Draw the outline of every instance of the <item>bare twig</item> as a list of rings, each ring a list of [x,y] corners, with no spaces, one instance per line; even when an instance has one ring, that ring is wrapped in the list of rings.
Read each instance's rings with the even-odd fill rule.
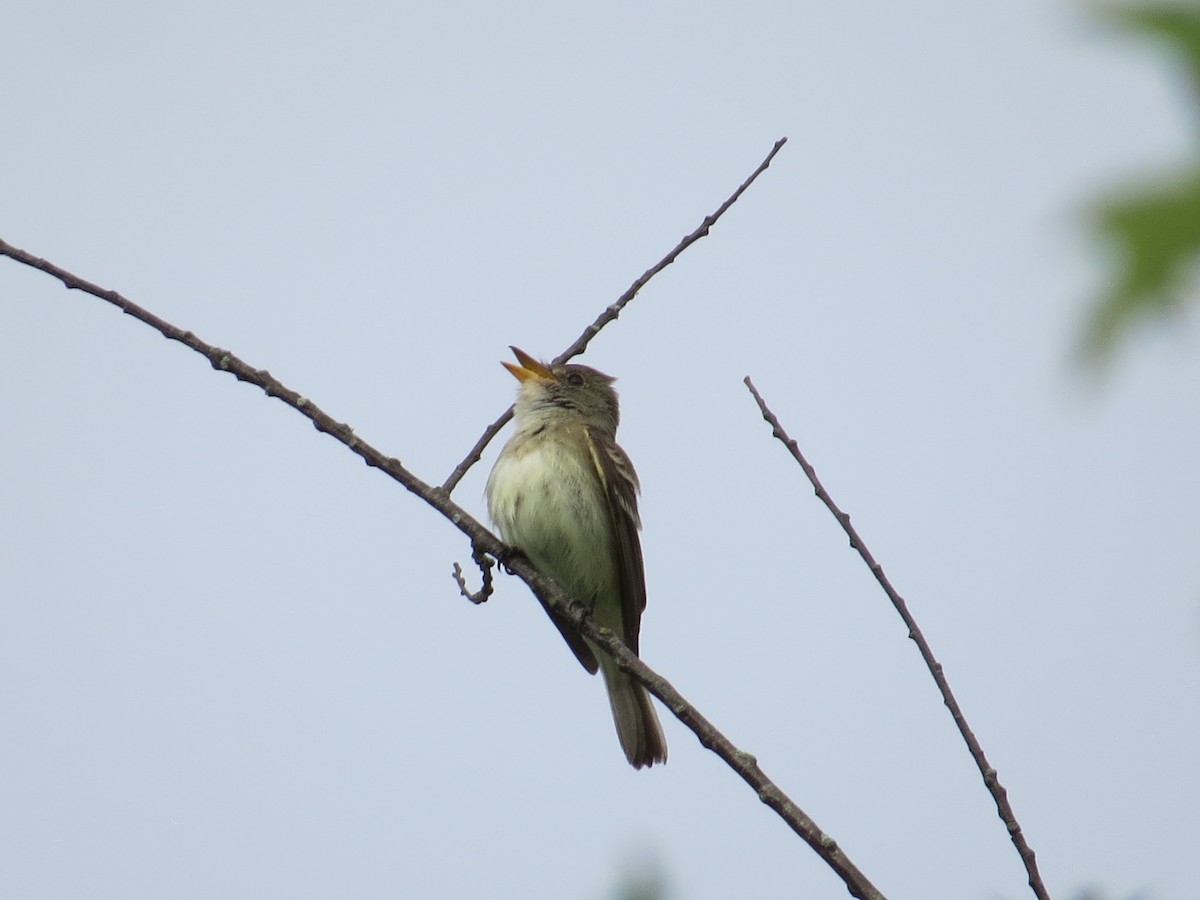
[[[968,724],[944,674],[943,667],[935,658],[929,645],[902,597],[898,593],[851,523],[850,516],[839,508],[819,480],[815,471],[801,452],[796,441],[789,436],[761,396],[750,378],[746,377],[744,382],[753,396],[764,419],[773,428],[773,436],[780,440],[800,466],[813,486],[817,496],[830,511],[848,536],[851,547],[857,551],[888,597],[908,628],[909,637],[915,642],[983,778],[984,783],[994,799],[997,809],[1024,864],[1032,891],[1041,900],[1050,900],[1039,872],[1034,852],[1027,842],[995,769],[988,763],[981,745]]]
[[[309,419],[317,430],[335,437],[370,466],[381,470],[438,511],[470,540],[474,555],[486,553],[505,560],[506,567],[526,582],[541,601],[571,622],[585,636],[610,654],[619,667],[645,685],[697,736],[701,744],[716,753],[756,792],[761,801],[775,811],[842,879],[853,896],[865,900],[885,900],[882,895],[828,836],[761,770],[753,756],[737,748],[662,677],[648,667],[609,630],[596,624],[585,605],[571,598],[548,579],[541,575],[524,556],[510,551],[499,539],[450,499],[447,490],[427,484],[405,468],[399,460],[387,456],[356,436],[348,425],[336,421],[309,400],[282,384],[265,370],[253,368],[228,351],[207,344],[192,333],[171,325],[114,291],[103,289],[45,260],[37,258],[0,240],[0,254],[49,274],[62,282],[67,288],[81,290],[119,307],[122,311],[203,355],[215,367],[259,388]]]
[[[625,292],[596,318],[567,349],[554,358],[553,364],[560,364],[582,353],[602,328],[616,319],[624,308],[653,277],[672,263],[684,250],[708,234],[710,229],[768,167],[787,141],[786,136],[779,139],[756,169],[712,214],[708,215],[694,231],[684,237],[667,255],[637,278]],[[479,461],[485,448],[511,418],[514,410],[511,406],[494,422],[488,426],[464,459],[453,470],[442,485],[442,490],[450,494],[472,466]]]
[[[463,596],[477,605],[487,601],[493,591],[493,581],[492,570],[494,563],[492,558],[473,545],[472,550],[472,558],[480,569],[482,584],[479,592],[472,592],[468,589],[460,563],[454,562],[452,574]]]

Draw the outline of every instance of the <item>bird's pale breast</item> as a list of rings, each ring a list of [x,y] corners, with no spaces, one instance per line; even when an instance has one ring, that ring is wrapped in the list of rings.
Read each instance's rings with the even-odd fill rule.
[[[539,435],[540,441],[522,441],[519,433],[497,462],[486,487],[489,510],[505,541],[525,553],[539,570],[545,572],[569,592],[585,602],[616,590],[617,576],[613,563],[612,530],[608,507],[595,466],[583,442],[568,442],[552,434]]]

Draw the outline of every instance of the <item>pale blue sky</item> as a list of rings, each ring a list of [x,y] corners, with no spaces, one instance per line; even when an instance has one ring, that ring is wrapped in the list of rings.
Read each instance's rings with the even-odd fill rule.
[[[784,134],[791,141],[750,194],[595,341],[585,361],[620,378],[623,444],[640,470],[649,598],[642,654],[770,774],[892,898],[1029,897],[1019,861],[901,623],[756,411],[740,380],[750,373],[910,603],[1006,786],[1056,898],[1094,885],[1112,896],[1187,900],[1199,882],[1200,486],[1200,346],[1194,321],[1140,335],[1098,389],[1067,364],[1086,298],[1103,282],[1103,257],[1082,238],[1087,199],[1184,159],[1193,123],[1163,56],[1099,29],[1081,5],[1040,0],[968,4],[902,4],[342,4],[28,4],[6,13],[0,48],[5,97],[0,237],[127,296],[277,376],[425,478],[439,482],[515,392],[499,362],[510,343],[550,357],[716,206]],[[667,716],[668,766],[634,773],[617,747],[601,683],[584,675],[519,580],[506,578],[483,609],[459,598],[448,571],[470,551],[450,525],[291,412],[101,303],[0,259],[0,379],[6,398],[0,509],[0,896],[27,898],[606,898],[621,867],[655,859],[676,898],[846,896],[840,882],[736,778]],[[478,516],[495,445],[455,495]]]

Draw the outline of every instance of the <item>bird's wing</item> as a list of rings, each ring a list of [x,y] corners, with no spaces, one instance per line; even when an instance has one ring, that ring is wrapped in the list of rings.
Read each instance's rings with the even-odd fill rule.
[[[614,529],[616,549],[619,555],[619,570],[623,632],[621,636],[626,645],[637,655],[641,615],[646,605],[646,593],[643,558],[637,531],[641,525],[637,507],[638,478],[629,458],[610,436],[585,428],[584,432],[592,458],[601,482]]]

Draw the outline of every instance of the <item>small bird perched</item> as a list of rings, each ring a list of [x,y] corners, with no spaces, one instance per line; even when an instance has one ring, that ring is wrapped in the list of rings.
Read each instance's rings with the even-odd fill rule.
[[[595,622],[612,630],[636,654],[646,595],[637,506],[638,479],[629,459],[615,441],[620,411],[612,377],[582,365],[544,365],[516,347],[511,348],[521,364],[501,363],[521,382],[515,408],[515,433],[502,450],[489,477],[486,490],[489,513],[507,543],[524,554],[534,566],[573,597],[589,605]],[[603,672],[619,741],[630,764],[637,768],[667,761],[666,740],[645,688],[617,667],[609,655],[579,634],[569,622],[551,612],[551,617],[580,662],[590,673]]]

